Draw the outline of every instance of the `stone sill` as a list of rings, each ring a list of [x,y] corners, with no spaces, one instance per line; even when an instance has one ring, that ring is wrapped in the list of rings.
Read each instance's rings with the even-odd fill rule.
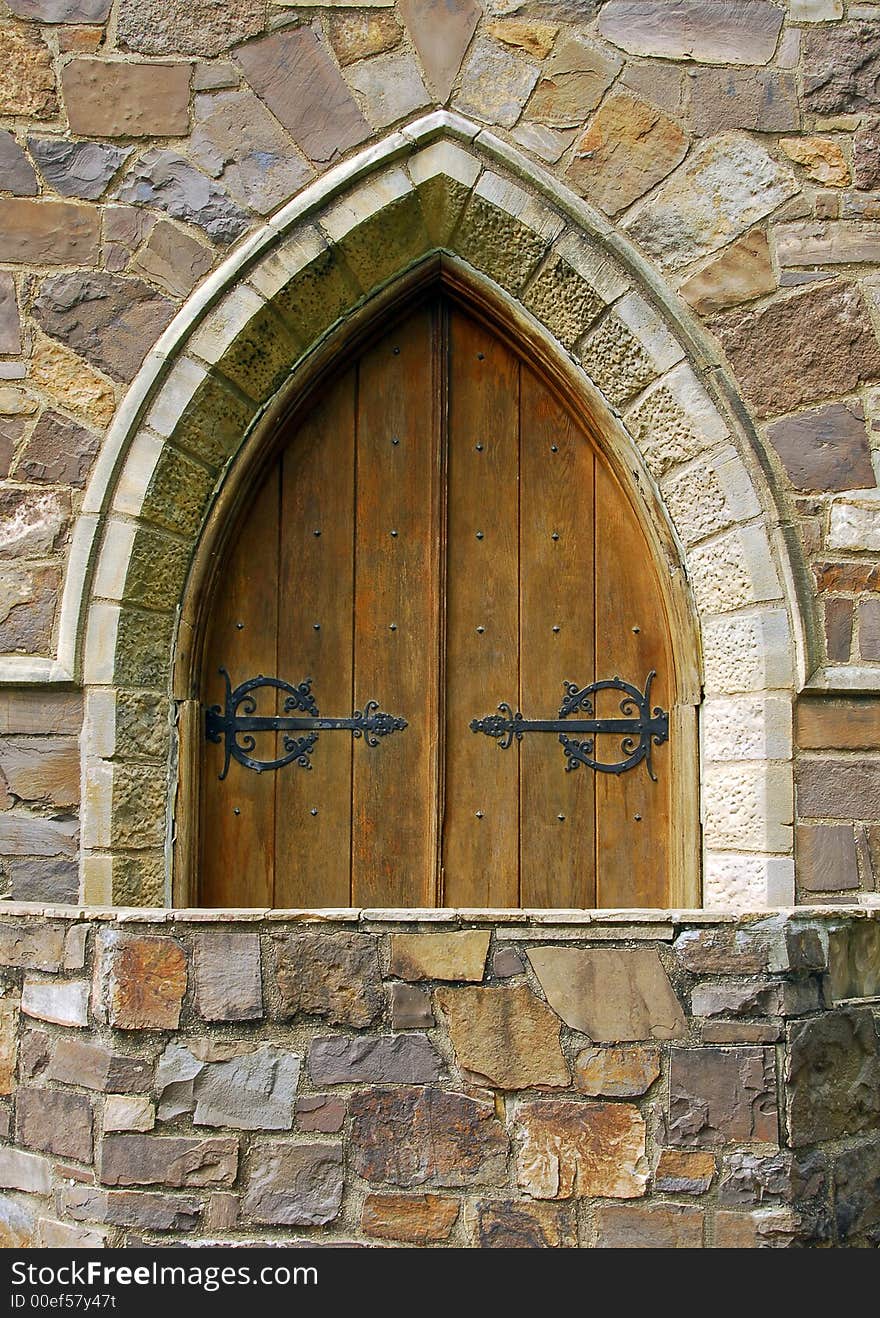
[[[880,694],[880,665],[830,665],[817,669],[804,684],[803,691],[808,692],[820,692],[831,695],[872,694]]]

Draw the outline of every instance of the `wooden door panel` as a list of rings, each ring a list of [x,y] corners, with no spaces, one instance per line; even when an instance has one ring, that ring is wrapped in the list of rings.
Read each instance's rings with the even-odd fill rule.
[[[366,354],[360,365],[357,411],[355,590],[354,632],[355,698],[360,710],[368,700],[379,700],[382,710],[407,720],[408,728],[385,738],[373,749],[361,741],[354,747],[352,823],[352,901],[357,906],[422,905],[434,900],[433,877],[437,868],[437,740],[439,677],[439,426],[434,360],[437,318],[432,306],[420,309]]]
[[[585,687],[594,680],[593,520],[594,453],[583,434],[545,385],[524,366],[521,380],[520,439],[520,708],[526,718],[556,719],[567,679]],[[520,905],[527,907],[582,907],[595,905],[595,782],[590,770],[569,771],[557,736],[549,732],[524,735],[520,750]]]
[[[444,822],[444,904],[467,907],[518,905],[519,753],[517,745],[502,753],[491,739],[471,732],[470,721],[493,712],[499,701],[515,701],[518,690],[518,538],[519,494],[518,463],[519,361],[493,334],[455,310],[449,321],[449,364],[445,811]]]
[[[280,582],[278,608],[278,673],[295,685],[310,676],[317,705],[322,714],[345,717],[354,709],[352,638],[354,539],[354,444],[356,374],[353,368],[330,388],[283,453],[281,463]],[[275,775],[277,794],[275,829],[276,870],[274,904],[281,907],[347,906],[350,902],[352,741],[350,733],[336,731],[319,734],[308,771],[295,764]]]

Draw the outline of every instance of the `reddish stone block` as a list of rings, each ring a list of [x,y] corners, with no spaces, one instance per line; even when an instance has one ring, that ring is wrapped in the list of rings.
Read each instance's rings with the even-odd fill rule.
[[[179,1024],[181,1007],[187,984],[187,967],[184,949],[170,937],[128,934],[110,930],[101,933],[101,969],[110,1024],[117,1028],[129,1030],[176,1029]]]
[[[361,1224],[365,1234],[380,1239],[421,1245],[448,1240],[459,1214],[459,1200],[434,1194],[417,1195],[369,1192],[364,1202]]]
[[[698,1048],[672,1048],[670,1060],[670,1085],[668,1135],[670,1142],[677,1145],[713,1148],[739,1140],[778,1143],[775,1060],[772,1048],[744,1046],[736,1048],[708,1047]]]

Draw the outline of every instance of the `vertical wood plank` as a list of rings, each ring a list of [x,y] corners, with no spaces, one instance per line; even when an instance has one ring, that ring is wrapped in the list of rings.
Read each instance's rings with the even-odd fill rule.
[[[282,457],[278,674],[293,685],[311,676],[313,694],[321,714],[346,717],[352,713],[352,629],[354,550],[354,442],[356,373],[353,369],[332,385],[289,443]],[[275,906],[347,906],[350,896],[351,793],[352,737],[347,731],[320,732],[311,757],[310,771],[294,764],[277,773]]]
[[[207,645],[201,697],[203,705],[223,704],[224,686],[218,670],[222,665],[229,672],[233,687],[258,674],[275,675],[277,658],[279,485],[279,466],[275,466],[256,495],[227,561],[215,593]],[[231,760],[226,779],[217,781],[223,766],[223,747],[207,743],[202,780],[202,825],[201,904],[208,906],[270,906],[273,900],[275,840],[275,773],[257,773]],[[270,759],[275,755],[276,734],[260,734],[254,755]],[[277,713],[273,691],[259,691],[258,715]]]
[[[440,446],[434,361],[436,310],[430,306],[418,310],[364,356],[359,369],[356,451],[356,520],[354,645],[355,701],[361,710],[368,700],[378,700],[383,711],[406,719],[409,727],[384,738],[372,749],[361,739],[353,746],[352,903],[359,906],[419,906],[433,898],[436,861],[438,677]]]
[[[598,680],[617,676],[643,689],[648,672],[656,669],[651,702],[669,711],[675,674],[663,601],[650,551],[633,508],[606,466],[597,462],[596,489],[596,659]],[[669,903],[669,838],[671,785],[675,771],[674,744],[668,743],[652,751],[657,782],[651,781],[644,763],[621,775],[596,774],[598,905],[602,907],[663,907]],[[605,703],[598,709],[598,717],[620,717],[619,698],[605,692]],[[600,737],[600,749],[604,759],[619,758],[619,739]]]
[[[583,434],[545,385],[524,366],[521,379],[520,494],[520,708],[526,718],[556,719],[567,679],[583,687],[594,680],[593,553],[594,451]],[[555,734],[543,733],[524,736],[520,752],[520,904],[525,907],[590,907],[595,905],[595,785],[593,772],[582,767],[567,773],[564,753]]]
[[[501,700],[515,704],[518,694],[518,417],[519,363],[512,353],[487,330],[455,309],[450,315],[448,481],[446,697],[446,789],[443,856],[445,905],[470,907],[518,905],[518,745],[503,751],[490,738],[470,731],[470,720],[491,714]]]

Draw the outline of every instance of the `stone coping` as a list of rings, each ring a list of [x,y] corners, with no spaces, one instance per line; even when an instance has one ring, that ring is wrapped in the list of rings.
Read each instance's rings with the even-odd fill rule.
[[[740,912],[695,908],[574,910],[570,909],[370,908],[200,908],[98,907],[44,904],[33,902],[5,902],[0,905],[0,922],[5,917],[152,924],[227,923],[281,923],[350,924],[513,925],[541,928],[569,926],[626,928],[627,932],[641,926],[658,930],[673,924],[744,924],[803,920],[880,919],[880,894],[867,894],[856,904],[796,906]]]

